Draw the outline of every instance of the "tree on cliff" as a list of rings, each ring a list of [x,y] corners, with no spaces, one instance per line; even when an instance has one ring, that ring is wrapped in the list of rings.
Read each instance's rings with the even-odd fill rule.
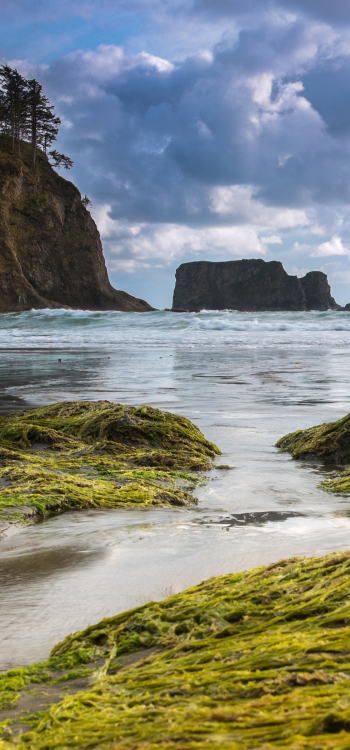
[[[47,147],[53,143],[57,138],[61,120],[53,114],[54,105],[50,105],[48,98],[43,94],[42,85],[35,79],[27,80],[27,86],[29,106],[29,116],[32,150],[32,167],[35,168],[36,160],[36,149],[38,144],[43,145],[46,154]]]
[[[17,141],[18,153],[20,157],[20,141],[26,138],[28,131],[28,112],[29,100],[26,79],[21,76],[16,69],[11,69],[7,64],[0,66],[0,82],[2,87],[0,95],[1,117],[2,128],[3,132],[10,133],[12,140],[12,148],[14,152],[15,141]]]
[[[7,65],[0,65],[0,132],[10,134],[12,139],[12,148],[14,152],[16,140],[18,148],[18,155],[20,155],[20,140],[29,140],[32,145],[32,166],[35,170],[37,147],[41,145],[46,155],[48,149],[57,138],[61,121],[54,113],[55,108],[44,94],[42,85],[34,78],[29,80],[20,75],[16,69],[12,69]],[[54,160],[54,166],[63,165],[67,170],[73,166],[72,160],[63,154],[59,154],[60,163]],[[55,151],[50,155],[59,153]]]
[[[66,169],[70,169],[73,165],[74,163],[70,157],[60,153],[56,150],[53,150],[49,152],[49,154],[53,161],[52,167],[53,166],[54,166],[58,168],[62,166]]]

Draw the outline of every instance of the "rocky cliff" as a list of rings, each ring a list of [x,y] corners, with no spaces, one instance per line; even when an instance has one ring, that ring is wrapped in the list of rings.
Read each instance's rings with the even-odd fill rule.
[[[90,214],[82,204],[80,192],[73,184],[56,173],[43,153],[39,152],[36,171],[30,169],[31,158],[29,144],[21,143],[21,159],[11,153],[10,139],[0,135],[0,312],[19,311],[31,309],[68,307],[78,309],[132,311],[144,312],[153,309],[147,302],[113,288],[109,281],[98,230]]]
[[[295,311],[341,309],[333,299],[326,275],[318,271],[310,272],[300,279],[295,276],[288,275],[279,261],[266,262],[260,259],[219,262],[199,261],[181,264],[176,272],[176,282],[173,301],[173,310],[230,309],[241,311]]]

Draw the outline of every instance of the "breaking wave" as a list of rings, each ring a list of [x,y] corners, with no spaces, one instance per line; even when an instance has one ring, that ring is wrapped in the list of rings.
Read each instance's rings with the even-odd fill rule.
[[[123,313],[111,311],[60,310],[36,310],[20,313],[4,314],[0,316],[0,348],[85,348],[145,345],[149,347],[196,346],[201,347],[227,345],[242,347],[286,346],[291,347],[350,346],[350,312],[329,311],[325,312],[299,312],[242,313],[235,311],[205,311],[187,314],[158,311],[147,313]]]

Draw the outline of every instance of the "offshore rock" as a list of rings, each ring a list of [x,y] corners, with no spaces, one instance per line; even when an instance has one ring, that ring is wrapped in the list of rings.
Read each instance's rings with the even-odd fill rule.
[[[215,310],[232,309],[240,311],[294,311],[342,309],[333,299],[326,275],[319,271],[308,272],[302,279],[287,274],[281,262],[277,261],[266,262],[261,259],[241,260],[220,262],[198,261],[181,264],[176,272],[176,282],[173,301],[173,311],[183,310],[190,311],[201,309]]]
[[[30,144],[21,143],[21,159],[11,152],[10,137],[0,136],[0,312],[22,311],[32,309],[68,307],[78,309],[130,311],[145,312],[153,309],[147,302],[113,288],[109,280],[98,230],[90,214],[82,204],[80,192],[74,184],[57,174],[50,165],[45,155],[39,150],[36,171],[30,168]]]

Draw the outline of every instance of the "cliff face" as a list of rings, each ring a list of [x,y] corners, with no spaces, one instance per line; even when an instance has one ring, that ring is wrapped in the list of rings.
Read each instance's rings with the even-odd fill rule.
[[[240,311],[292,311],[341,309],[332,297],[326,274],[319,272],[310,272],[302,279],[288,275],[279,261],[266,262],[261,259],[245,260],[218,262],[199,261],[181,264],[176,272],[176,282],[173,301],[173,310],[226,309],[234,309]]]
[[[44,154],[39,152],[36,171],[30,169],[30,144],[21,144],[21,159],[11,153],[9,138],[0,136],[0,312],[21,311],[31,309],[68,307],[78,309],[132,311],[142,312],[153,309],[148,303],[112,287],[109,281],[98,230],[91,216],[82,204],[80,192],[73,184],[56,173],[49,164]]]

